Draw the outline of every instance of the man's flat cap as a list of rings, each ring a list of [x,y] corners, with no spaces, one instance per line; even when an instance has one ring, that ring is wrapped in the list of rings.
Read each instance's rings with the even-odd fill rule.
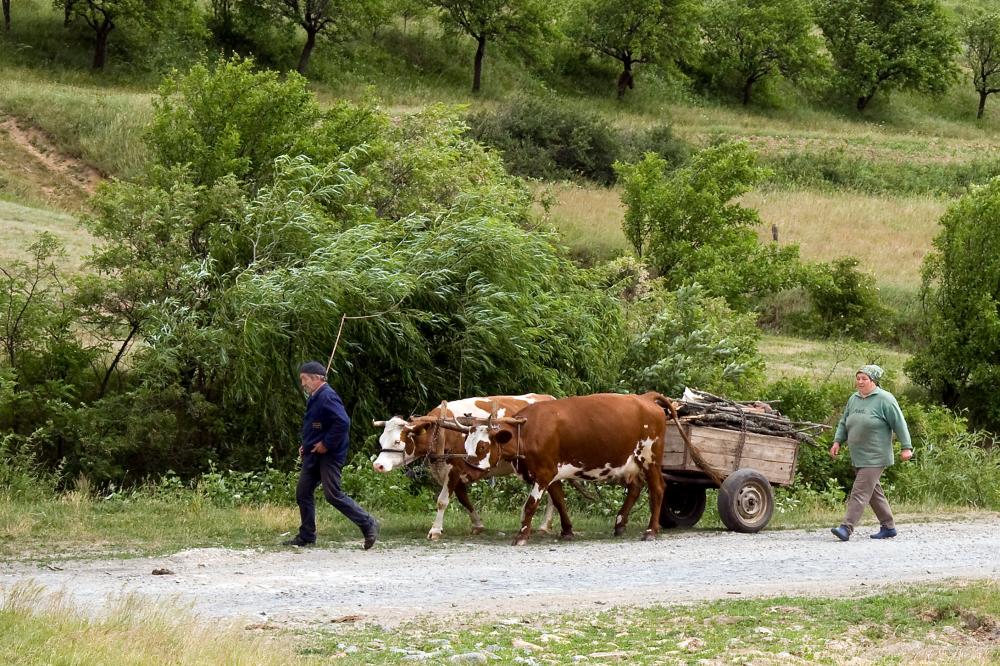
[[[317,361],[313,360],[302,364],[299,369],[299,374],[304,374],[317,375],[325,377],[327,373],[325,366]]]

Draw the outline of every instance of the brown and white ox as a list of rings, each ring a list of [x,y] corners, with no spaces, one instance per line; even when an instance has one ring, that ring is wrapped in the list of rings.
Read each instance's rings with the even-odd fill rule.
[[[517,462],[518,470],[533,486],[523,508],[521,528],[514,540],[514,545],[525,545],[531,533],[531,522],[539,501],[547,490],[557,504],[562,504],[561,481],[574,479],[619,482],[627,487],[625,502],[616,517],[614,533],[617,537],[624,533],[629,514],[641,491],[644,481],[649,490],[650,521],[643,538],[647,540],[655,538],[664,489],[661,469],[666,421],[661,403],[669,403],[668,399],[658,394],[633,395],[613,394],[594,394],[538,403],[524,407],[515,418],[491,427],[481,425],[473,428],[466,438],[466,453],[477,461],[480,469],[488,469],[497,460]],[[564,518],[563,531],[572,530]]]
[[[484,478],[514,474],[514,467],[508,462],[500,462],[496,465],[482,468],[468,464],[465,454],[465,434],[441,427],[437,422],[441,416],[448,418],[467,416],[483,419],[490,417],[494,404],[497,409],[495,416],[501,418],[514,415],[527,406],[538,402],[555,400],[552,395],[528,394],[518,396],[494,396],[470,398],[447,402],[443,415],[440,406],[428,414],[408,421],[398,416],[386,421],[379,442],[381,450],[373,465],[375,471],[385,473],[405,466],[418,459],[428,457],[433,461],[429,467],[433,476],[442,486],[437,502],[437,515],[426,538],[437,541],[442,536],[445,511],[453,492],[469,513],[473,534],[480,534],[484,528],[481,518],[469,498],[467,488],[469,484]],[[546,507],[545,517],[541,530],[548,531],[551,527],[554,501]],[[563,525],[569,525],[569,520],[563,505],[559,509]],[[433,460],[436,453],[445,453],[444,460]],[[564,527],[563,536],[571,536]]]

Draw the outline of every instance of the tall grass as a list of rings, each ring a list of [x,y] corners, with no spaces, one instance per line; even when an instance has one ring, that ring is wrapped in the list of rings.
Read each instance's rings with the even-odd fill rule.
[[[757,209],[766,226],[760,230],[761,240],[771,240],[771,224],[778,226],[779,243],[798,243],[803,258],[810,261],[830,261],[838,257],[851,256],[858,258],[860,269],[873,275],[877,283],[913,289],[919,285],[921,264],[938,230],[938,221],[948,206],[947,200],[926,196],[867,195],[847,192],[820,192],[808,190],[760,190],[745,195],[741,201],[742,205]]]
[[[0,201],[0,265],[6,265],[12,260],[24,258],[27,246],[36,240],[39,233],[48,232],[56,236],[63,244],[66,251],[66,261],[60,264],[70,271],[78,271],[82,263],[82,257],[90,252],[93,240],[79,225],[75,218],[67,214]]]
[[[297,653],[290,637],[253,635],[234,624],[201,622],[185,609],[129,596],[115,601],[107,612],[97,616],[88,615],[73,607],[63,595],[44,592],[40,587],[27,582],[0,592],[0,662],[22,666],[56,664],[132,664],[137,665],[188,664],[275,665],[292,663],[318,663],[312,658]]]
[[[910,383],[904,371],[905,362],[909,359],[909,354],[878,345],[844,340],[809,340],[787,336],[763,334],[760,341],[759,350],[765,360],[769,379],[775,380],[781,377],[805,377],[818,383],[827,381],[842,382],[846,386],[851,386],[857,368],[867,363],[878,362],[893,374],[896,390],[905,389]]]
[[[937,221],[947,208],[948,200],[927,196],[868,195],[859,193],[766,189],[750,193],[741,198],[741,204],[758,210],[764,224],[760,230],[761,240],[771,240],[771,224],[777,225],[780,243],[798,243],[803,258],[810,261],[829,261],[846,255],[859,258],[860,270],[873,274],[877,283],[896,288],[912,290],[919,286],[921,264],[938,230]],[[624,210],[616,188],[584,187],[572,184],[558,184],[538,189],[539,198],[550,201],[548,213],[552,222],[560,231],[564,241],[575,255],[605,258],[629,251],[621,227]]]
[[[534,211],[552,224],[559,232],[562,240],[576,259],[586,262],[591,262],[609,259],[630,251],[621,226],[624,212],[617,188],[586,187],[571,183],[556,183],[538,186],[535,192],[537,203]]]
[[[141,135],[152,114],[151,94],[94,85],[68,85],[39,79],[35,74],[21,70],[0,72],[0,113],[16,117],[46,132],[59,147],[72,157],[80,158],[107,175],[128,178],[138,174],[146,160],[146,149]]]

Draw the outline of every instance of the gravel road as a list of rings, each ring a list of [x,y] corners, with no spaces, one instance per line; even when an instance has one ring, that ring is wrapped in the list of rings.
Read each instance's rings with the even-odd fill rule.
[[[843,596],[904,583],[1000,578],[1000,515],[967,520],[901,525],[898,538],[879,542],[866,537],[874,529],[864,525],[850,542],[840,543],[826,530],[770,530],[754,535],[701,530],[664,534],[655,543],[635,540],[563,543],[540,537],[524,548],[453,540],[434,544],[397,546],[381,543],[369,553],[356,548],[317,548],[272,552],[197,549],[155,558],[94,561],[63,561],[53,564],[8,563],[0,566],[0,592],[29,578],[86,609],[97,611],[128,592],[190,606],[198,616],[295,624],[324,623],[349,616],[390,626],[422,613],[459,620],[477,612],[497,615],[732,598],[795,594]],[[151,575],[154,569],[170,569],[167,575]]]

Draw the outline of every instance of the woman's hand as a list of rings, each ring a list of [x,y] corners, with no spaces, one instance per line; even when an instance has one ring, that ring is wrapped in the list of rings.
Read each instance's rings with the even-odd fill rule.
[[[840,446],[841,446],[839,442],[834,442],[829,451],[831,458],[835,458],[839,455]]]
[[[911,459],[913,454],[912,449],[902,449],[900,455],[900,456],[903,461],[907,461]]]

